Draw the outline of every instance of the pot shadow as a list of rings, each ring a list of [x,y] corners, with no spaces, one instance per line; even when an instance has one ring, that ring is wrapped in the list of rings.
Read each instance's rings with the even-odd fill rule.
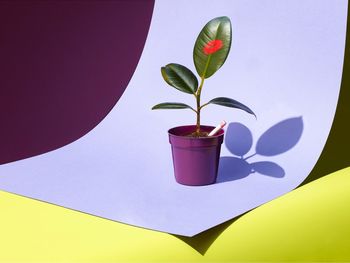
[[[253,173],[257,173],[276,178],[282,178],[286,175],[283,168],[277,164],[271,161],[248,162],[248,159],[258,155],[269,157],[284,153],[290,150],[297,144],[301,137],[303,130],[303,122],[302,117],[297,117],[284,120],[272,126],[259,137],[255,149],[255,153],[245,157],[252,147],[253,143],[253,136],[251,131],[244,125],[240,123],[230,123],[227,129],[225,139],[225,144],[227,148],[234,156],[225,156],[220,158],[217,183],[222,183],[241,179],[246,177]],[[204,255],[217,238],[234,222],[248,212],[245,213],[192,237],[188,237],[177,235],[173,235],[189,245],[199,253]]]
[[[301,137],[303,130],[303,122],[302,117],[294,117],[279,122],[268,129],[259,138],[255,147],[255,153],[245,157],[251,149],[253,145],[253,136],[251,131],[244,125],[240,123],[230,123],[226,132],[225,141],[226,148],[235,156],[225,156],[220,158],[217,183],[220,183],[238,180],[246,177],[253,173],[257,173],[274,178],[283,178],[285,174],[284,168],[274,162],[269,161],[250,162],[247,160],[257,155],[268,157],[275,156],[286,152],[293,148],[297,144]]]

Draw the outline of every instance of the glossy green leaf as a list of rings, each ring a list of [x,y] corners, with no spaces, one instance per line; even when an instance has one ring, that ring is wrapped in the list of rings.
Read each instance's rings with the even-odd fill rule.
[[[177,89],[183,92],[191,94],[195,94],[196,91],[198,87],[198,81],[196,77],[192,72],[191,70],[179,64],[171,63],[161,68],[161,73],[164,79],[168,84]]]
[[[223,16],[214,19],[208,22],[204,27],[197,38],[194,48],[193,55],[194,62],[197,72],[201,77],[208,78],[214,74],[224,63],[229,53],[231,45],[232,37],[232,33],[230,18]]]
[[[192,110],[195,110],[190,106],[188,105],[183,103],[171,102],[164,102],[166,103],[161,103],[156,105],[152,107],[152,110],[159,109],[184,109],[188,108]]]
[[[248,107],[241,103],[237,101],[230,98],[224,97],[218,97],[209,101],[208,104],[216,104],[222,106],[223,106],[240,109],[245,111],[255,116],[256,117],[255,113]]]

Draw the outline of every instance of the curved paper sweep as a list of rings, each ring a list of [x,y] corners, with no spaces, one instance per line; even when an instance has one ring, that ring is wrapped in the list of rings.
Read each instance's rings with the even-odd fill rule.
[[[329,132],[335,112],[340,85],[344,50],[347,1],[298,2],[292,1],[257,1],[215,1],[202,1],[200,6],[197,2],[179,1],[174,2],[162,1],[156,2],[149,35],[140,62],[128,88],[112,111],[95,129],[79,140],[58,150],[36,157],[0,166],[0,189],[16,193],[125,223],[156,230],[182,235],[191,236],[232,218],[292,190],[306,178],[320,154]],[[216,123],[222,119],[242,123],[252,132],[254,146],[262,134],[282,121],[294,118],[301,118],[303,122],[302,134],[296,144],[276,155],[265,156],[254,153],[254,148],[245,156],[247,164],[255,163],[256,168],[254,172],[237,180],[223,180],[214,185],[202,187],[189,187],[176,184],[174,180],[170,149],[166,131],[173,126],[194,123],[195,116],[185,111],[154,112],[149,109],[160,100],[184,101],[187,95],[178,93],[164,83],[159,72],[160,67],[171,62],[179,62],[193,70],[192,47],[198,32],[209,19],[223,15],[230,17],[233,27],[233,40],[230,54],[221,70],[208,81],[202,93],[203,99],[224,96],[232,97],[249,105],[258,116],[258,121],[238,111],[210,106],[203,110],[203,119],[208,123]],[[227,149],[223,146],[222,153],[223,158],[236,158]]]

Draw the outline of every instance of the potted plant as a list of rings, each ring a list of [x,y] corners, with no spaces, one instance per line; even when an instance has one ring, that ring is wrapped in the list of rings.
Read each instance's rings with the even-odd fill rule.
[[[231,45],[232,35],[231,23],[228,17],[223,16],[215,18],[208,22],[200,32],[195,43],[193,53],[193,57],[195,68],[200,78],[200,82],[193,72],[183,65],[172,63],[161,68],[161,74],[166,83],[184,93],[190,94],[195,97],[196,106],[192,107],[184,103],[172,102],[161,103],[153,106],[152,110],[159,109],[191,109],[196,115],[196,124],[176,127],[168,131],[170,143],[172,147],[172,152],[175,176],[177,182],[186,185],[206,185],[215,183],[217,174],[221,145],[223,141],[224,131],[222,128],[212,136],[207,136],[215,127],[201,125],[201,110],[210,104],[214,104],[243,110],[255,116],[252,110],[243,104],[230,98],[224,97],[217,97],[201,105],[201,94],[205,80],[213,75],[224,63],[229,53]]]

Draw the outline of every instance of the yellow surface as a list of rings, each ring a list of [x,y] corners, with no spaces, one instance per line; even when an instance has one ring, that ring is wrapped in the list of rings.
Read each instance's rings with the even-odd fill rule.
[[[214,262],[223,261],[230,262],[241,261],[350,261],[350,167],[317,180],[260,207],[241,217],[227,228],[212,245],[204,256],[174,236],[129,226],[11,194],[0,191],[0,262],[115,262],[138,261],[144,262],[173,261],[187,262],[192,261]]]

